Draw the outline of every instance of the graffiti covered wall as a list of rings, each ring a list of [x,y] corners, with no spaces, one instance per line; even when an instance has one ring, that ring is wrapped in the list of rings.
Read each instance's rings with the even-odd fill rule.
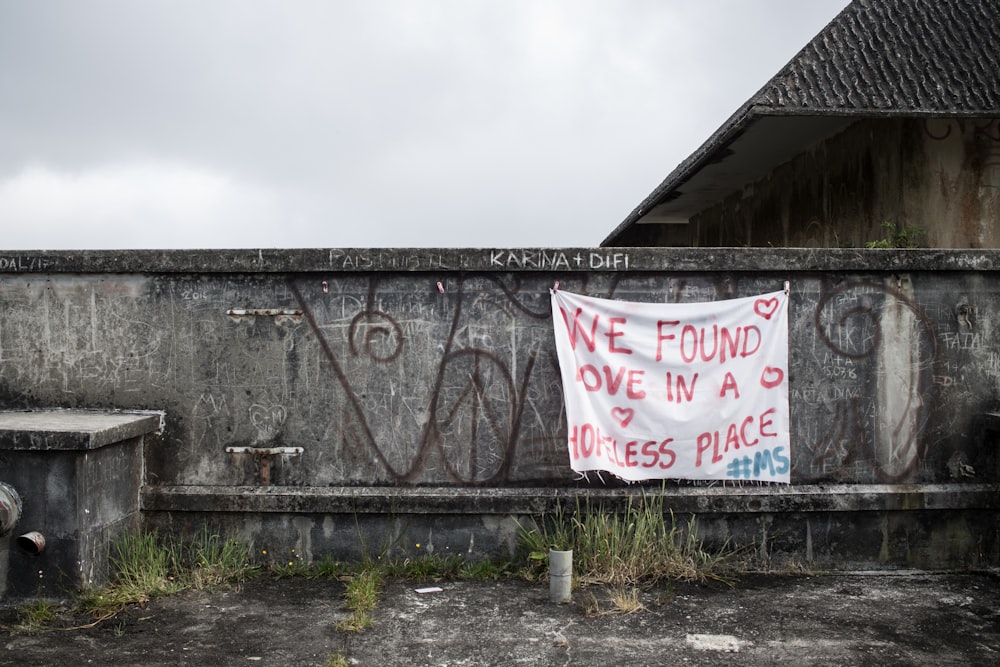
[[[7,254],[0,268],[0,408],[52,407],[164,410],[167,424],[160,441],[147,450],[146,477],[149,488],[340,488],[347,487],[552,488],[600,485],[596,480],[581,481],[569,468],[565,446],[566,429],[549,305],[549,290],[557,280],[564,290],[608,298],[654,302],[708,301],[771,292],[791,281],[789,317],[792,485],[997,483],[997,457],[983,420],[1000,405],[1000,355],[994,330],[1000,309],[999,255],[991,251],[817,251],[738,249],[264,251]]]

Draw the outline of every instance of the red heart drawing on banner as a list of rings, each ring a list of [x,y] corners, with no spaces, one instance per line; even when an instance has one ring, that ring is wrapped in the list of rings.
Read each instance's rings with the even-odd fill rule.
[[[611,412],[612,417],[619,423],[622,428],[625,428],[632,420],[634,416],[634,410],[630,408],[626,408],[614,407]]]
[[[769,299],[758,299],[755,301],[754,308],[755,313],[768,320],[774,314],[778,307],[779,303],[777,298],[773,298]]]
[[[782,369],[774,367],[766,366],[763,371],[761,377],[760,382],[763,387],[767,389],[773,388],[781,384],[784,378],[784,373]]]

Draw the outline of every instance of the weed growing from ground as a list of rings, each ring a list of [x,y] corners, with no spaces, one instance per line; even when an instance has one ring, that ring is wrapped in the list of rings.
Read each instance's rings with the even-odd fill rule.
[[[465,561],[463,557],[455,555],[443,556],[432,554],[426,554],[416,558],[408,558],[398,561],[389,561],[383,566],[386,576],[422,581],[439,581],[447,579],[457,579]]]
[[[196,535],[189,548],[188,561],[191,565],[190,576],[190,586],[197,589],[211,589],[242,583],[253,570],[251,563],[251,547],[235,535],[224,537],[205,529]],[[184,562],[179,567],[183,570]]]
[[[306,576],[321,578],[328,578],[335,579],[340,578],[350,573],[351,569],[351,564],[334,559],[331,555],[326,555],[321,560],[311,563],[308,569]]]
[[[605,599],[601,599],[594,591],[589,588],[581,594],[582,600],[578,605],[585,616],[594,617],[609,615],[630,614],[645,610],[646,606],[639,600],[640,591],[638,587],[632,586],[611,587],[603,592]]]
[[[177,541],[164,541],[152,532],[136,532],[123,534],[113,545],[110,561],[114,579],[106,586],[84,591],[79,598],[79,607],[99,620],[110,618],[130,604],[144,603],[154,598],[178,592],[186,587],[174,576],[183,557]]]
[[[678,527],[673,514],[664,511],[662,494],[645,494],[629,499],[624,512],[614,512],[578,500],[575,511],[569,513],[561,506],[551,515],[520,526],[519,535],[520,548],[527,556],[526,578],[539,579],[547,576],[548,550],[573,550],[574,585],[585,587],[592,584],[606,587],[600,598],[591,589],[581,593],[579,605],[585,616],[632,613],[646,609],[639,598],[640,587],[659,585],[664,583],[715,580],[729,583],[742,566],[739,552],[725,545],[716,551],[708,551],[699,540],[696,521],[692,516],[686,526]]]
[[[250,545],[233,535],[224,537],[205,528],[186,543],[176,536],[143,531],[123,535],[113,546],[110,561],[113,576],[109,585],[80,593],[77,608],[95,618],[93,625],[113,616],[126,607],[189,589],[212,589],[241,583],[250,575],[263,571],[277,578],[292,576],[335,579],[345,583],[344,604],[351,614],[335,626],[342,631],[361,632],[370,627],[381,587],[386,578],[437,582],[447,580],[487,581],[520,574],[530,579],[544,577],[549,547],[574,550],[574,572],[577,582],[608,585],[608,596],[603,604],[593,595],[585,613],[628,613],[642,609],[637,586],[668,581],[726,580],[738,567],[735,551],[722,549],[713,553],[703,549],[693,517],[685,528],[677,528],[672,514],[664,515],[662,496],[654,494],[630,501],[623,514],[579,503],[572,514],[559,507],[553,515],[520,527],[520,546],[528,555],[528,566],[523,569],[510,562],[472,561],[458,555],[427,554],[395,561],[384,556],[363,558],[360,562],[341,562],[329,556],[309,563],[293,549],[279,558],[263,549],[259,552],[267,561],[263,567],[254,564]],[[55,607],[40,601],[24,608],[17,632],[38,632],[55,618]]]
[[[309,570],[317,576],[332,576],[346,582],[344,605],[351,612],[349,616],[335,624],[336,629],[347,632],[361,633],[373,624],[372,614],[376,606],[380,589],[386,579],[400,579],[419,582],[453,580],[479,581],[496,580],[504,576],[510,576],[514,570],[510,562],[468,561],[462,556],[445,556],[427,554],[413,559],[392,560],[383,557],[367,558],[353,565],[325,559]],[[325,571],[326,575],[318,574]]]
[[[736,551],[725,547],[715,552],[706,550],[698,538],[696,521],[693,517],[683,529],[677,527],[673,514],[664,512],[662,496],[658,494],[645,494],[635,499],[630,499],[624,512],[619,513],[579,503],[571,515],[561,507],[548,519],[535,520],[520,527],[519,541],[528,558],[528,575],[544,576],[548,549],[573,550],[574,577],[583,584],[594,583],[618,587],[654,584],[665,581],[703,581],[709,579],[727,581],[740,568]]]
[[[114,543],[110,560],[112,576],[109,585],[85,591],[79,596],[78,607],[99,621],[113,616],[130,604],[141,604],[155,598],[176,593],[190,588],[211,589],[241,583],[254,568],[250,559],[250,547],[234,536],[222,537],[205,529],[186,544],[174,536],[161,536],[156,533],[144,531],[126,533]]]
[[[335,654],[328,654],[324,663],[323,662],[323,667],[349,667],[350,663],[346,657],[343,654],[337,653]]]
[[[468,581],[496,581],[515,574],[515,569],[512,563],[501,561],[463,561],[458,572],[458,579]]]
[[[345,606],[351,611],[351,615],[336,624],[337,629],[352,632],[362,632],[371,626],[373,621],[371,614],[376,607],[379,590],[383,582],[382,572],[377,568],[362,569],[361,571],[348,580],[344,595]]]
[[[301,576],[308,577],[313,575],[310,564],[301,559],[294,559],[286,559],[269,563],[267,567],[268,572],[274,577],[278,579],[285,577],[290,577]]]
[[[50,602],[43,600],[38,600],[18,608],[18,623],[12,629],[13,634],[35,634],[46,629],[49,623],[56,619],[58,607]]]

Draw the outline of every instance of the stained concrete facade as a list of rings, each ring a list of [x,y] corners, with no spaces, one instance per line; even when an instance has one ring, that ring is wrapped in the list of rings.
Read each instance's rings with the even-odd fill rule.
[[[669,483],[661,490],[675,515],[696,514],[707,540],[748,545],[765,565],[789,561],[821,567],[971,567],[1000,564],[997,410],[1000,405],[1000,354],[994,344],[1000,304],[999,252],[627,248],[605,249],[335,250],[6,253],[0,263],[0,409],[163,410],[163,434],[144,439],[144,482],[137,500],[147,527],[192,531],[204,524],[238,531],[271,555],[311,558],[379,553],[464,553],[477,557],[511,554],[519,518],[587,497],[617,505],[643,488],[577,478],[568,466],[564,412],[549,306],[550,287],[603,297],[652,302],[708,301],[774,291],[790,281],[791,487]],[[19,489],[26,505],[48,490]]]
[[[862,247],[887,236],[883,223],[916,232],[915,244],[924,247],[949,248],[990,248],[1000,246],[1000,120],[988,118],[880,118],[859,120],[841,132],[822,141],[691,218],[680,246]],[[677,241],[679,229],[668,229]]]
[[[725,148],[687,183],[679,183],[660,206],[671,215],[638,217],[605,242],[609,246],[629,245],[695,247],[796,247],[863,248],[867,243],[892,239],[893,229],[909,234],[905,242],[917,247],[948,248],[994,248],[1000,246],[1000,119],[985,117],[870,117],[852,121],[832,117],[822,126],[819,118],[807,117],[768,120],[771,135],[736,136],[731,145],[736,157],[729,157]],[[743,163],[758,152],[764,154],[788,150],[787,160],[756,173]],[[814,142],[791,148],[780,143],[811,123],[819,124]],[[742,167],[746,181],[734,176]],[[824,138],[821,128],[833,132]]]

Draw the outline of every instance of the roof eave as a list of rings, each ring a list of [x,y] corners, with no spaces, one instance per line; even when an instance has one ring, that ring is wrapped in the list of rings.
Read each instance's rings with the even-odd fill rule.
[[[738,136],[752,120],[755,115],[753,104],[746,103],[741,107],[697,149],[674,169],[602,242],[601,246],[613,245],[616,238],[656,205],[669,193],[684,183],[697,171],[710,161],[719,150]]]
[[[736,112],[697,149],[681,163],[601,242],[601,246],[614,246],[620,236],[707,165],[717,160],[720,152],[725,149],[760,118],[778,116],[836,116],[859,119],[872,118],[901,118],[905,117],[922,118],[946,117],[951,118],[994,118],[1000,115],[1000,110],[990,109],[976,110],[902,109],[790,108],[777,108],[747,103]]]

